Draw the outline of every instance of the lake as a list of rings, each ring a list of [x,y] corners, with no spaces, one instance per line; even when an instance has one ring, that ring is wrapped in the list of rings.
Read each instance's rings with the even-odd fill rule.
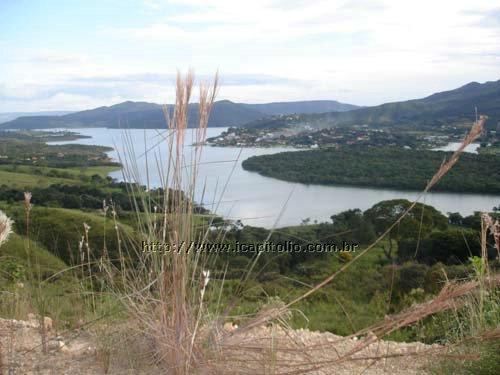
[[[387,189],[368,188],[341,186],[324,186],[285,182],[243,170],[241,162],[251,156],[294,150],[290,148],[251,148],[213,147],[207,146],[203,150],[198,180],[199,184],[195,199],[207,208],[227,218],[235,220],[240,219],[245,224],[264,227],[298,225],[304,218],[321,221],[329,221],[331,215],[353,208],[364,210],[383,200],[402,198],[414,200],[419,192],[402,191]],[[70,144],[74,143],[109,146],[116,149],[108,154],[118,161],[118,154],[124,152],[123,138],[125,134],[133,141],[138,170],[141,175],[142,181],[146,186],[146,163],[149,168],[149,183],[151,187],[161,186],[154,155],[161,155],[165,161],[167,153],[167,143],[161,141],[160,130],[148,129],[149,130],[135,129],[128,130],[99,128],[69,129],[93,137],[69,142],[52,142],[60,144]],[[451,212],[459,212],[463,215],[468,215],[476,211],[488,211],[500,204],[500,196],[481,194],[464,194],[435,192],[428,194],[420,201],[435,207],[444,213]],[[194,130],[189,130],[185,141],[187,154],[193,149],[190,145],[194,142]],[[207,137],[217,136],[227,128],[208,128]],[[116,171],[109,175],[123,181],[122,172]],[[150,150],[147,158],[143,156],[145,149]]]
[[[451,142],[446,145],[441,147],[434,148],[431,150],[442,151],[456,151],[461,144],[461,142]],[[478,153],[477,149],[480,147],[480,143],[472,143],[467,146],[464,150],[466,152],[477,154]]]

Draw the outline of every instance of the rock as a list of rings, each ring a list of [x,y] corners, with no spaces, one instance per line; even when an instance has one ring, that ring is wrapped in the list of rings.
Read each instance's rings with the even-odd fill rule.
[[[32,321],[36,320],[36,315],[33,313],[28,313],[27,315],[27,319],[30,321]]]
[[[51,332],[53,329],[53,320],[49,317],[44,317],[43,320],[44,328],[46,332]]]
[[[231,322],[226,322],[223,327],[225,331],[230,332],[231,332],[235,331],[238,327],[238,325],[236,325]]]

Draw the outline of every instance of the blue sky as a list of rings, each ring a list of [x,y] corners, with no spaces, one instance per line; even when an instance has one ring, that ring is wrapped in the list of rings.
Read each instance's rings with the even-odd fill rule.
[[[500,0],[413,1],[403,0],[268,0],[241,1],[215,0],[88,0],[84,1],[20,0],[0,0],[0,112],[51,110],[78,110],[130,100],[172,102],[175,71],[193,68],[200,80],[207,80],[218,68],[223,79],[219,98],[251,103],[294,100],[333,99],[360,105],[370,105],[425,96],[437,91],[454,88],[471,81],[500,80]]]

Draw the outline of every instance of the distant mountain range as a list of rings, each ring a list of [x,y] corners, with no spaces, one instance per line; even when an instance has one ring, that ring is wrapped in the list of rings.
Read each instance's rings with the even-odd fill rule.
[[[249,108],[253,109],[268,115],[277,115],[300,114],[322,113],[329,112],[342,112],[356,109],[361,107],[350,104],[341,103],[337,101],[329,100],[318,100],[314,101],[305,101],[283,102],[276,102],[264,104],[241,104]]]
[[[316,101],[282,102],[259,104],[236,103],[226,100],[216,102],[209,122],[210,127],[221,126],[276,127],[298,124],[308,124],[314,126],[339,126],[358,125],[387,126],[437,126],[445,124],[463,123],[474,119],[476,106],[479,113],[489,116],[488,125],[496,126],[500,121],[500,81],[482,83],[472,82],[454,90],[436,93],[425,98],[384,104],[370,107],[359,107],[334,101]],[[51,115],[23,116],[1,124],[0,127],[24,129],[64,127],[70,128],[81,127],[99,127],[162,128],[166,125],[160,104],[128,101],[117,105],[61,115]],[[189,126],[195,127],[198,116],[198,104],[191,104],[189,110]]]
[[[481,84],[476,82],[472,82],[454,90],[436,93],[425,98],[384,104],[377,106],[361,108],[345,112],[334,112],[318,114],[305,114],[288,118],[281,116],[276,116],[272,118],[258,120],[246,126],[257,127],[279,127],[294,124],[308,124],[314,126],[375,125],[384,126],[408,125],[413,126],[434,126],[457,123],[474,120],[476,107],[480,114],[489,116],[488,125],[495,127],[500,121],[500,80]]]
[[[0,113],[0,124],[10,121],[14,120],[20,117],[31,116],[56,116],[65,115],[71,113],[71,111],[41,111],[37,112],[6,112]]]
[[[87,127],[104,127],[115,128],[119,127],[140,128],[165,128],[165,121],[161,105],[152,103],[127,101],[119,104],[57,116],[23,116],[1,124],[0,127],[6,128],[25,129],[62,127],[70,128]],[[252,104],[236,103],[226,100],[215,102],[208,126],[238,126],[273,115],[283,114],[316,113],[331,111],[341,111],[350,110],[358,107],[353,105],[341,103],[334,101],[309,101],[260,104]],[[198,104],[191,104],[189,110],[189,126],[194,127],[198,118]]]

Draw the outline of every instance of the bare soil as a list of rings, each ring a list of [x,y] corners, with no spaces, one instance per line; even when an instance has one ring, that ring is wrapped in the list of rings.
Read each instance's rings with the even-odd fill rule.
[[[286,330],[281,328],[259,327],[239,335],[237,331],[225,332],[223,352],[228,366],[234,366],[241,371],[244,366],[248,374],[284,374],[288,373],[327,374],[422,374],[433,356],[427,354],[440,347],[436,345],[431,346],[420,343],[401,343],[379,340],[371,335],[359,338],[346,338],[329,333],[312,332],[307,330]],[[138,368],[138,362],[128,362],[124,357],[135,349],[123,346],[119,356],[115,358],[99,351],[93,336],[84,330],[74,331],[64,334],[58,334],[55,329],[50,329],[45,336],[47,350],[44,354],[40,325],[36,319],[27,321],[0,319],[0,375],[39,374],[47,375],[120,374],[165,374],[158,367]],[[273,347],[275,351],[271,361],[262,361],[262,353],[266,351],[273,352]],[[241,361],[245,366],[238,365]]]

